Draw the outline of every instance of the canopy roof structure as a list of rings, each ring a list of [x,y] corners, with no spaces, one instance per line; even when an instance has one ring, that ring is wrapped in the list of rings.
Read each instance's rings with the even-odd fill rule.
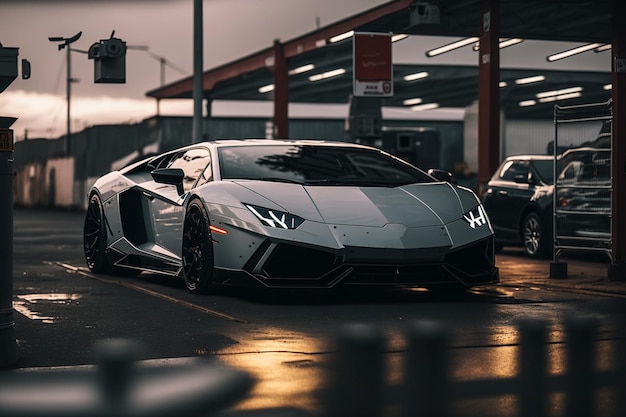
[[[405,0],[395,0],[291,40],[281,43],[289,70],[289,103],[347,103],[352,92],[352,38],[332,43],[332,38],[350,31],[465,38],[476,37],[482,20],[481,9],[485,0],[435,0],[428,2]],[[500,39],[511,39],[565,41],[588,45],[595,43],[600,47],[611,43],[611,0],[500,0]],[[611,73],[607,64],[607,71],[542,70],[543,81],[521,87],[515,81],[538,75],[538,70],[527,68],[501,68],[501,110],[510,118],[537,117],[552,117],[552,109],[557,95],[570,94],[566,104],[575,104],[607,101],[611,96]],[[405,101],[419,97],[422,104],[435,103],[440,107],[464,108],[478,100],[478,54],[475,62],[464,65],[447,65],[416,63],[394,63],[394,95],[383,99],[382,105],[403,107],[407,105]],[[237,60],[206,71],[203,75],[203,87],[206,97],[212,100],[271,100],[275,50],[273,46]],[[192,98],[192,76],[147,92],[147,96],[159,99]],[[328,73],[337,70],[343,71],[340,75],[312,82],[311,75]],[[427,78],[406,81],[405,75],[427,73]],[[542,97],[549,92],[554,97]],[[309,71],[297,72],[308,67]]]

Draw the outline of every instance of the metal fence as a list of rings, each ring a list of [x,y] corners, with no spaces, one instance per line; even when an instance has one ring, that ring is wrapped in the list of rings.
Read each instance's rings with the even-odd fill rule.
[[[619,416],[626,415],[626,371],[616,363],[614,370],[598,372],[594,365],[596,321],[586,318],[576,318],[565,321],[567,344],[566,365],[567,373],[550,375],[547,352],[548,320],[528,319],[520,321],[517,363],[518,375],[506,378],[471,379],[459,381],[450,377],[449,341],[451,334],[439,324],[430,322],[419,322],[407,327],[407,345],[404,362],[404,377],[398,386],[384,386],[384,367],[381,352],[384,347],[384,340],[379,332],[368,326],[358,325],[345,328],[337,340],[334,359],[330,362],[327,388],[322,417],[380,417],[392,415],[402,417],[433,416],[499,416],[539,417],[557,415],[565,417],[590,417],[602,415]],[[604,403],[605,409],[596,401],[598,390],[612,390],[613,404]],[[516,410],[509,410],[499,406],[498,398],[515,397]],[[471,405],[463,406],[469,399],[471,404],[484,399],[493,400],[485,407],[478,409]],[[564,404],[558,407],[554,402],[555,394],[565,396]]]
[[[556,105],[554,112],[555,131],[554,150],[554,186],[553,219],[554,259],[558,260],[562,252],[570,250],[583,251],[592,251],[604,253],[612,260],[611,218],[612,190],[611,165],[611,141],[612,113],[611,100],[609,102],[565,107]]]
[[[539,417],[558,415],[565,417],[626,416],[626,371],[621,363],[614,362],[610,369],[598,370],[595,365],[598,322],[592,318],[578,317],[564,321],[566,341],[565,372],[556,374],[549,371],[548,348],[549,321],[539,319],[525,319],[519,322],[519,339],[517,345],[517,375],[501,378],[457,380],[450,376],[451,332],[440,323],[427,321],[410,323],[405,329],[406,347],[403,353],[403,376],[399,382],[388,383],[385,362],[388,355],[384,333],[380,328],[364,324],[350,324],[339,329],[324,367],[325,380],[319,393],[319,417],[404,417],[461,415]],[[310,416],[310,412],[296,409],[260,410],[248,414],[229,413],[227,408],[245,398],[255,380],[244,372],[202,359],[184,368],[154,369],[133,366],[128,342],[108,343],[96,371],[60,370],[37,373],[0,374],[0,415],[15,416],[166,416],[183,415],[191,417],[213,415],[225,416],[260,415],[269,417]],[[516,408],[500,407],[498,401],[491,408],[453,407],[458,401],[505,397],[515,397]],[[598,401],[598,392],[603,392],[603,402]]]

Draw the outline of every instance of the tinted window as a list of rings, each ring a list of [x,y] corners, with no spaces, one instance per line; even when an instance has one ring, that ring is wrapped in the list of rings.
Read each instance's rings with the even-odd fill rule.
[[[548,184],[552,184],[554,175],[554,160],[536,160],[531,162],[536,174],[543,183]]]
[[[422,171],[397,159],[375,150],[356,148],[332,146],[298,145],[278,145],[274,146],[244,146],[225,147],[219,149],[220,169],[222,179],[251,179],[280,180],[311,184],[326,184],[335,183],[341,185],[365,185],[369,184],[394,186],[420,182],[434,182],[433,178]]]
[[[168,168],[179,168],[183,170],[185,174],[183,181],[183,187],[185,191],[189,191],[193,186],[198,178],[210,161],[210,152],[205,148],[193,148],[179,153],[169,164]]]
[[[516,176],[521,175],[527,176],[529,170],[527,161],[510,161],[504,165],[500,172],[500,179],[507,181],[514,181]]]

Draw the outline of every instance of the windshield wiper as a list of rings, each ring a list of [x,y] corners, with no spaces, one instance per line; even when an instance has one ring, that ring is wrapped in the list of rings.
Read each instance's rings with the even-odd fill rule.
[[[263,181],[278,182],[296,184],[303,185],[304,183],[305,182],[299,180],[287,178],[279,177],[263,177],[258,179],[259,180]]]
[[[307,185],[328,185],[351,186],[370,186],[393,187],[406,184],[403,182],[397,183],[391,182],[388,180],[380,179],[382,180],[376,180],[365,178],[348,178],[344,179],[330,179],[308,180],[304,183]]]

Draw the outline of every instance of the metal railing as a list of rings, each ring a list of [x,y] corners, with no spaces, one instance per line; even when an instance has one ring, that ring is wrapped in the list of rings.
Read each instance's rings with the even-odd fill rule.
[[[403,376],[399,382],[388,383],[385,361],[388,357],[386,337],[380,328],[364,324],[351,324],[338,329],[330,355],[324,365],[325,381],[319,392],[319,415],[325,417],[385,417],[450,416],[455,402],[514,396],[516,408],[494,406],[487,412],[469,406],[455,411],[454,415],[541,417],[555,415],[566,417],[626,416],[626,370],[622,363],[613,363],[611,369],[598,370],[595,365],[598,321],[590,318],[578,317],[564,321],[566,341],[565,372],[551,374],[548,358],[548,332],[550,321],[539,319],[520,320],[516,375],[508,377],[461,380],[451,377],[450,344],[452,333],[440,323],[427,321],[410,323],[405,328],[406,348],[403,352]],[[246,373],[203,358],[186,367],[149,368],[138,366],[132,361],[133,343],[121,341],[107,342],[101,352],[100,361],[95,371],[82,369],[0,374],[0,415],[7,416],[183,416],[231,415],[225,409],[247,395],[255,380]],[[265,416],[284,416],[284,410],[258,410],[258,414]],[[605,401],[609,393],[613,402],[597,402],[598,392],[602,392]],[[289,415],[311,416],[307,411],[290,410]],[[561,395],[561,404],[555,404],[555,395]]]
[[[565,146],[559,146],[559,141],[570,140],[576,130],[583,136],[589,133],[589,129],[584,129],[592,124],[610,126],[612,121],[612,107],[611,100],[604,103],[570,106],[555,105],[554,112],[555,133],[554,150],[553,236],[554,244],[554,258],[556,262],[564,251],[588,251],[605,253],[613,262],[611,229],[612,214],[611,140],[606,141],[601,147],[597,142],[601,135],[585,142],[579,141],[573,148],[561,153]],[[564,133],[565,127],[569,128],[569,135]],[[612,133],[604,132],[609,138]]]
[[[523,319],[519,325],[518,375],[506,378],[471,379],[459,381],[450,377],[449,342],[451,334],[440,324],[429,322],[413,323],[406,331],[407,344],[403,380],[399,385],[387,387],[382,383],[384,379],[382,351],[385,342],[378,331],[368,326],[358,325],[345,328],[337,339],[334,359],[330,362],[328,382],[322,415],[326,417],[379,417],[393,415],[404,417],[427,416],[445,417],[452,414],[452,405],[460,401],[515,396],[518,408],[511,413],[497,407],[489,412],[470,408],[455,411],[454,415],[472,416],[479,415],[534,417],[550,416],[555,408],[552,399],[555,394],[565,395],[564,413],[557,414],[566,417],[592,417],[598,415],[597,390],[610,389],[617,400],[611,409],[602,412],[612,416],[626,416],[626,371],[617,364],[615,370],[598,372],[594,367],[594,339],[597,323],[588,317],[566,320],[565,327],[567,342],[567,374],[550,374],[547,351],[548,321],[536,319]],[[390,415],[389,409],[398,410]]]

